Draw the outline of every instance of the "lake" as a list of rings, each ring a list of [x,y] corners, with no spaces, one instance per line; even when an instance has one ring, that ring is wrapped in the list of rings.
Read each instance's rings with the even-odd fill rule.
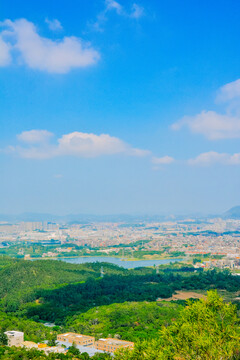
[[[120,258],[110,257],[102,257],[98,256],[94,257],[89,256],[89,257],[64,258],[59,259],[68,263],[77,264],[81,264],[91,262],[106,262],[114,264],[128,269],[140,267],[148,267],[156,265],[168,264],[172,262],[172,263],[176,262],[183,261],[183,259],[174,259],[152,260],[143,260],[133,261],[121,260]]]

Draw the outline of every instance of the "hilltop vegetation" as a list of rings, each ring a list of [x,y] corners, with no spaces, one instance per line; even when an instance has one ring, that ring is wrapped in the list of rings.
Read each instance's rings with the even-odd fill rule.
[[[32,320],[20,318],[16,316],[9,314],[1,312],[0,313],[0,333],[2,333],[6,331],[15,329],[16,330],[24,332],[25,340],[28,341],[40,342],[46,339],[49,339],[56,334],[55,329],[54,329],[47,327],[40,323],[38,323]]]
[[[91,360],[112,360],[112,357],[108,354],[97,353],[93,357],[89,357],[89,356],[86,352],[81,354],[77,349],[73,347],[68,350],[67,354],[53,354],[47,355],[42,351],[35,349],[28,350],[23,348],[19,348],[3,346],[2,348],[0,345],[0,359],[3,360],[46,360]]]
[[[179,318],[168,327],[162,327],[157,337],[150,341],[141,342],[137,343],[133,351],[125,350],[116,355],[115,360],[185,360],[189,359],[196,360],[235,360],[240,359],[240,332],[239,319],[237,316],[236,308],[231,304],[225,304],[215,291],[210,291],[207,298],[208,299],[190,303],[183,309]]]
[[[160,268],[159,275],[154,268],[140,268],[129,270],[111,264],[94,263],[77,265],[53,260],[39,261],[29,261],[0,258],[0,311],[35,320],[51,321],[59,325],[65,325],[69,317],[83,313],[97,306],[110,305],[116,303],[149,301],[154,302],[159,298],[169,298],[176,290],[208,290],[214,288],[235,291],[240,290],[240,278],[227,271],[201,271],[193,273],[194,268],[181,265]],[[101,266],[104,266],[104,278],[100,277]]]
[[[206,300],[202,300],[194,302],[188,302],[188,306],[180,310],[179,317],[166,326],[166,324],[162,326],[158,333],[153,339],[145,341],[139,341],[135,343],[134,350],[120,350],[115,353],[115,360],[240,360],[240,332],[239,319],[237,316],[236,308],[231,304],[225,304],[215,291],[210,291]],[[27,359],[38,360],[43,359],[80,360],[86,360],[90,358],[86,353],[80,354],[73,348],[65,355],[53,354],[47,357],[41,352],[35,349],[28,352],[24,349],[9,348],[3,345],[0,349],[0,358],[6,360]],[[110,359],[109,355],[105,354],[96,354],[91,360],[105,360]]]
[[[164,302],[126,302],[122,304],[113,304],[106,306],[95,307],[86,312],[79,315],[75,315],[69,318],[66,323],[66,330],[92,335],[97,338],[104,337],[113,337],[117,336],[123,339],[135,342],[140,339],[150,339],[156,337],[161,326],[167,326],[174,321],[178,317],[183,306],[177,304]]]
[[[197,274],[166,272],[156,274],[152,269],[151,273],[146,274],[139,269],[139,271],[128,271],[123,274],[109,274],[97,279],[91,278],[82,283],[64,285],[54,289],[38,289],[33,293],[38,302],[27,303],[21,306],[19,310],[24,312],[27,316],[36,319],[55,322],[57,324],[64,324],[67,318],[76,314],[85,312],[94,307],[116,303],[120,303],[136,301],[155,301],[159,298],[166,298],[171,297],[176,290],[207,290],[215,288],[231,291],[235,291],[240,290],[240,278],[236,276],[232,276],[229,272],[211,271],[201,272]]]
[[[36,300],[36,289],[53,289],[65,285],[75,283],[80,283],[88,279],[100,277],[100,271],[101,265],[100,263],[76,265],[58,261],[47,260],[45,261],[26,261],[2,257],[0,259],[0,275],[1,279],[0,286],[0,298],[2,307],[8,312],[18,310],[21,305]],[[106,273],[109,270],[112,274],[119,273],[123,273],[125,270],[110,264],[105,264]]]
[[[203,290],[218,289],[235,292],[240,290],[240,277],[234,276],[228,271],[211,270],[194,272],[194,267],[178,264],[161,266],[158,274],[155,268],[138,268],[129,270],[110,264],[95,263],[78,265],[57,261],[27,261],[0,256],[0,332],[13,329],[23,331],[27,340],[38,341],[53,339],[58,332],[71,331],[102,337],[116,337],[136,342],[136,347],[134,352],[118,355],[115,360],[143,360],[218,359],[237,359],[236,345],[239,341],[239,321],[234,307],[223,303],[216,293],[210,293],[207,301],[196,301],[186,307],[186,301],[168,302],[155,300],[169,298],[176,290]],[[0,359],[45,359],[44,355],[36,351],[21,355],[21,350],[4,348],[0,348]],[[67,358],[59,356],[51,359],[87,359],[87,355],[74,356],[69,353]],[[50,321],[58,325],[50,329],[44,326],[40,321]],[[217,356],[215,342],[221,351]],[[100,277],[102,265],[104,269],[104,277]],[[202,326],[205,321],[206,329]],[[206,353],[210,357],[204,357]]]

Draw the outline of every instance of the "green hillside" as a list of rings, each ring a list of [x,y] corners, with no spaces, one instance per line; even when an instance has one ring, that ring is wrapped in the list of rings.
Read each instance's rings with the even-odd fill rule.
[[[158,334],[153,340],[144,342],[138,342],[133,351],[122,351],[115,356],[115,360],[240,360],[240,328],[239,319],[237,315],[236,308],[231,304],[225,304],[215,291],[211,291],[208,295],[207,299],[191,303],[181,311],[179,318],[168,327],[162,327]]]
[[[219,297],[215,291],[210,291],[206,300],[202,300],[193,302],[188,302],[188,306],[179,310],[179,316],[169,323],[162,323],[163,326],[157,331],[152,339],[144,341],[141,338],[135,342],[134,350],[120,350],[115,353],[114,359],[117,360],[240,360],[240,328],[239,320],[236,309],[232,304],[226,303]],[[138,308],[135,313],[139,318],[139,322],[143,321],[144,306],[146,305],[145,312],[151,311],[147,304],[132,304],[124,303],[119,310],[114,306],[104,307],[96,314],[97,309],[93,309],[86,314],[81,318],[75,318],[74,322],[79,324],[84,321],[92,321],[94,316],[97,314],[99,318],[99,323],[101,326],[102,316],[105,312],[107,320],[105,325],[109,325],[108,321],[112,316],[113,322],[125,323],[128,318],[128,310],[129,312],[129,319],[133,320],[134,306]],[[31,359],[32,360],[49,359],[54,360],[88,360],[89,356],[84,353],[80,354],[75,348],[71,348],[66,355],[53,354],[48,357],[36,349],[29,351],[23,349],[5,346],[0,344],[0,358],[3,360]],[[109,355],[105,354],[94,355],[93,360],[103,360],[110,359]],[[144,325],[147,326],[152,320],[150,316],[145,314],[145,318]],[[154,307],[152,303],[154,321],[157,317],[157,311]]]
[[[52,330],[52,328],[47,327],[40,323],[30,320],[17,317],[17,316],[0,312],[0,333],[10,330],[16,330],[24,332],[25,340],[28,340],[36,342],[40,342],[46,339],[50,339],[52,335],[52,334],[56,333]]]
[[[110,336],[111,337],[117,336],[124,340],[135,341],[139,339],[150,339],[156,337],[161,326],[167,326],[178,318],[181,310],[183,306],[177,304],[164,302],[126,302],[121,304],[113,304],[106,306],[102,306],[91,309],[85,313],[71,317],[66,323],[66,329],[69,329],[70,331],[93,335],[97,338]]]
[[[81,283],[87,279],[100,277],[101,263],[75,265],[59,261],[45,260],[47,261],[28,261],[5,258],[3,255],[0,259],[0,299],[2,299],[0,303],[7,311],[16,311],[22,304],[36,300],[36,289],[53,289],[59,286],[76,283]],[[110,264],[104,264],[104,268],[106,273],[110,272],[112,274],[122,274],[125,270]]]
[[[129,270],[110,264],[102,263],[90,263],[78,265],[53,260],[39,261],[7,260],[0,261],[0,307],[1,311],[13,313],[36,320],[50,321],[63,326],[69,317],[83,313],[97,306],[110,305],[116,303],[149,301],[154,302],[159,298],[167,298],[172,296],[175,291],[184,290],[207,290],[215,288],[232,292],[240,291],[240,277],[232,276],[229,271],[201,271],[194,273],[191,268],[184,267],[180,268],[172,268],[161,267],[158,275],[155,268],[141,268]],[[101,267],[104,266],[104,277],[100,278]]]

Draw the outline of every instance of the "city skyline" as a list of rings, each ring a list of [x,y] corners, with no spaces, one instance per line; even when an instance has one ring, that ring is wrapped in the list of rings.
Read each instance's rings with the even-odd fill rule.
[[[240,28],[239,21],[240,5],[233,1],[208,2],[204,1],[198,4],[185,0],[184,6],[175,0],[170,2],[97,0],[90,2],[43,1],[39,4],[11,1],[1,5],[0,50],[0,105],[1,111],[0,154],[1,173],[0,180],[0,213],[9,215],[27,212],[64,214],[182,214],[187,213],[221,214],[240,203],[240,82],[239,65],[240,47],[238,43]]]

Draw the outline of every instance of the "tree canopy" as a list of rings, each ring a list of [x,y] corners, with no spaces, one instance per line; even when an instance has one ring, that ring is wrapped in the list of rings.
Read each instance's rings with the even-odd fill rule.
[[[227,360],[240,359],[240,334],[239,319],[234,305],[226,303],[219,297],[216,291],[209,291],[207,298],[194,302],[189,301],[188,306],[183,309],[179,318],[168,327],[162,327],[158,335],[154,340],[141,342],[137,343],[133,351],[129,350],[121,351],[116,355],[115,360],[197,360]]]

